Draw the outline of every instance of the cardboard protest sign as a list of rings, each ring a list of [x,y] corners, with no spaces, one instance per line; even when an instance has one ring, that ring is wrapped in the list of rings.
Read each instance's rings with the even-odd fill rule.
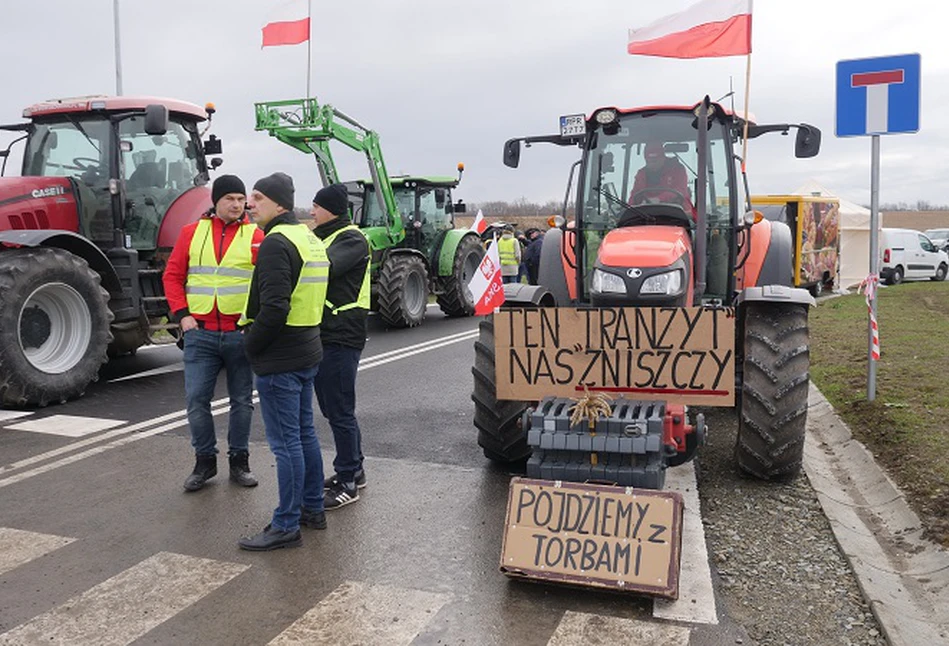
[[[733,309],[690,307],[636,308],[570,308],[504,309],[494,314],[497,399],[539,400],[546,396],[576,397],[586,390],[637,399],[661,400],[673,403],[713,406],[734,406],[735,321]]]
[[[603,485],[513,478],[510,485],[500,568],[506,575],[641,593],[673,599],[678,598],[678,576],[681,551],[683,501],[680,493]]]

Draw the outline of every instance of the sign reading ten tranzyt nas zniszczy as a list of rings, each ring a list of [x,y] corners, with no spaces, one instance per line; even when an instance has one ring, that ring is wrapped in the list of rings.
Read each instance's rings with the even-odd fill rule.
[[[498,399],[539,400],[546,396],[576,397],[586,390],[614,396],[708,406],[734,406],[735,318],[732,309],[686,308],[657,308],[601,308],[579,309],[563,308],[507,309],[494,313],[497,393]]]

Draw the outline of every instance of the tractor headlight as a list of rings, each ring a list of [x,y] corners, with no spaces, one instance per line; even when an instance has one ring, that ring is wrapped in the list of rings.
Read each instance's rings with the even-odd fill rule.
[[[626,288],[625,281],[621,277],[611,273],[605,272],[599,269],[594,269],[592,280],[591,291],[599,293],[626,294]]]
[[[676,294],[680,291],[682,284],[682,274],[680,270],[672,271],[652,276],[648,278],[644,281],[640,290],[640,294],[649,294],[672,295]]]

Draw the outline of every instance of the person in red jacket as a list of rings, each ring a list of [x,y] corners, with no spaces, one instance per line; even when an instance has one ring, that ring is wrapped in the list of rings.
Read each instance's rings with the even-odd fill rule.
[[[674,157],[666,157],[663,142],[653,141],[646,144],[644,151],[645,165],[637,171],[628,203],[635,205],[654,202],[661,202],[681,205],[686,212],[692,214],[694,210],[691,200],[691,193],[685,167]]]
[[[230,479],[241,486],[252,487],[258,483],[250,469],[248,447],[252,413],[253,371],[244,351],[242,334],[237,325],[245,305],[258,248],[265,234],[245,217],[246,190],[242,181],[234,175],[221,175],[212,184],[212,208],[196,222],[183,227],[165,268],[163,279],[165,294],[174,317],[180,326],[183,341],[185,390],[191,439],[196,458],[194,469],[183,484],[186,491],[196,491],[217,473],[216,458],[216,438],[211,403],[219,373],[225,369],[230,403],[228,441]]]

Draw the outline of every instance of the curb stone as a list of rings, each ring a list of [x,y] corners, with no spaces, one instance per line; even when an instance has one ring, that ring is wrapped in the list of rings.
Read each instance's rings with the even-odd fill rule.
[[[871,453],[852,436],[851,432],[816,386],[811,382],[804,455],[804,469],[829,521],[841,550],[849,561],[862,591],[891,646],[925,646],[949,643],[949,619],[945,612],[949,605],[949,552],[922,537],[921,521],[909,506],[904,495],[876,463]]]

